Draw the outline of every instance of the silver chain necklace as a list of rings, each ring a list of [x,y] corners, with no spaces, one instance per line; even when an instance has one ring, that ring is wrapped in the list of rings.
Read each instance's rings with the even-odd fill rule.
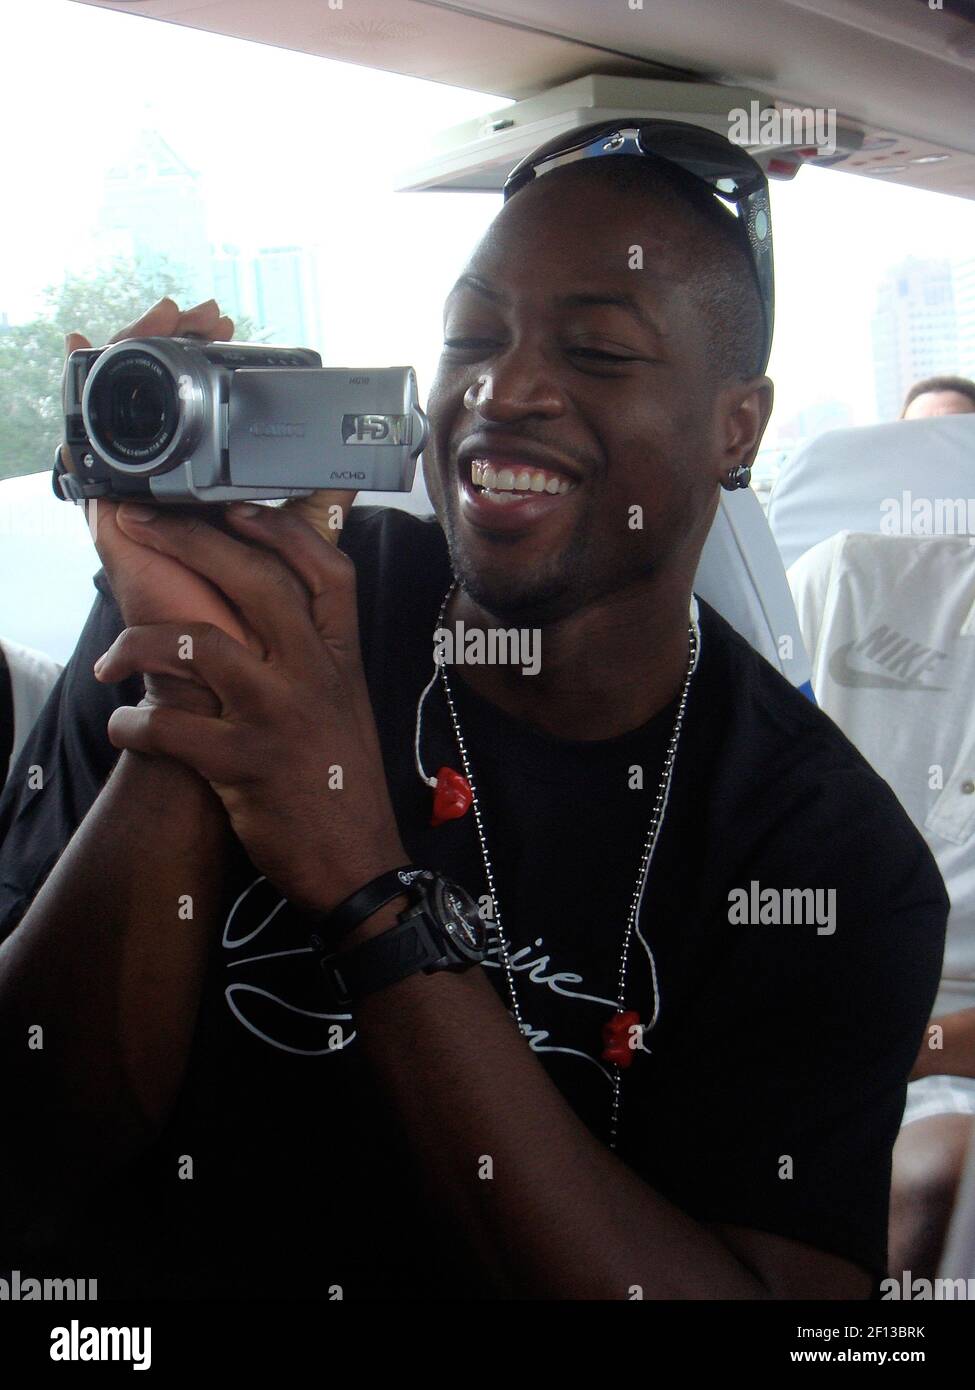
[[[700,632],[695,612],[688,625],[689,659],[654,804],[650,826],[644,844],[623,938],[618,974],[617,1019],[626,1019],[625,1000],[630,951],[634,933],[640,935],[649,959],[654,996],[653,1012],[649,1024],[628,1025],[628,1031],[638,1025],[641,1038],[655,1027],[659,1016],[660,1000],[655,961],[649,944],[639,932],[638,924],[653,856],[666,809],[691,680],[697,665],[700,649]],[[492,861],[489,853],[479,797],[445,662],[435,662],[434,673],[418,699],[414,750],[418,776],[430,787],[437,787],[437,779],[429,777],[423,767],[420,750],[423,704],[439,673],[471,797],[478,840],[493,911],[493,924],[511,1003],[511,1012],[520,1033],[529,1040],[533,1031],[524,1021],[515,981],[508,943],[504,935]],[[621,1113],[623,1065],[612,1061],[612,1097],[610,1119],[609,1148],[616,1150]],[[436,629],[443,630],[447,607],[456,587],[456,581],[448,589],[441,604]],[[626,1039],[626,1045],[633,1049],[632,1035]]]

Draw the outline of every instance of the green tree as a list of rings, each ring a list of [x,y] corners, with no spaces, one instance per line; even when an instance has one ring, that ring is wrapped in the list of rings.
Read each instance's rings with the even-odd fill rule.
[[[80,331],[98,347],[165,295],[186,304],[186,286],[178,274],[163,261],[119,260],[89,275],[71,275],[60,285],[46,289],[42,313],[30,323],[14,326],[0,334],[0,479],[49,469],[62,434],[61,376],[64,359],[64,334]],[[249,319],[241,316],[234,322],[237,340],[260,341],[261,332]]]

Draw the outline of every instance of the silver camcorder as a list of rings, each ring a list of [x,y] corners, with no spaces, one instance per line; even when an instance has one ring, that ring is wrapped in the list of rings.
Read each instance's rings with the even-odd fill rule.
[[[417,460],[429,430],[419,403],[413,368],[322,369],[320,354],[310,350],[241,343],[207,343],[197,339],[149,337],[122,341],[106,348],[76,350],[68,358],[64,379],[65,440],[71,453],[73,472],[56,462],[54,488],[67,500],[145,498],[157,503],[223,502],[303,496],[321,488],[409,492],[412,488]]]

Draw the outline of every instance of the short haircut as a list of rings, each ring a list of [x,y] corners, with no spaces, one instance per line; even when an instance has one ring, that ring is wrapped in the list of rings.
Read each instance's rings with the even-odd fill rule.
[[[901,418],[903,418],[912,402],[921,395],[936,392],[955,392],[967,397],[975,410],[975,382],[964,377],[947,375],[931,377],[917,382],[909,390],[903,404]]]
[[[765,347],[765,316],[756,276],[736,215],[701,182],[677,167],[649,156],[616,155],[597,159],[575,161],[541,176],[537,181],[544,185],[551,179],[575,176],[600,177],[612,192],[645,194],[664,215],[679,223],[687,268],[686,282],[693,301],[710,328],[709,374],[715,382],[744,381],[761,374]]]

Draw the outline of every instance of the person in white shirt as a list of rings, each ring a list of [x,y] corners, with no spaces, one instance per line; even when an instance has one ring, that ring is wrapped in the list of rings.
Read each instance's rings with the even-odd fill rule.
[[[811,664],[815,699],[891,786],[934,854],[952,900],[942,978],[927,1034],[912,1074],[900,1137],[894,1151],[889,1268],[934,1275],[975,1121],[975,700],[975,536],[887,535],[842,531],[808,550],[787,571]]]
[[[45,702],[61,671],[61,666],[43,653],[10,641],[0,638],[0,787],[5,782]]]

